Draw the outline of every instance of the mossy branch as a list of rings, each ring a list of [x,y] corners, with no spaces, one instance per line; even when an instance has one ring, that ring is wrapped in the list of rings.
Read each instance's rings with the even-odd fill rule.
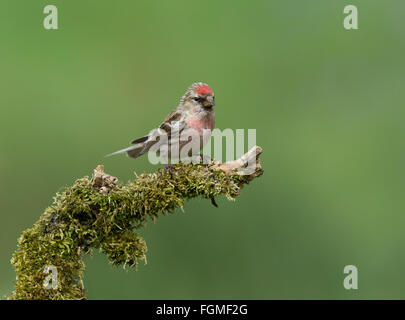
[[[52,205],[48,207],[33,227],[24,231],[18,241],[18,248],[14,253],[11,261],[15,268],[17,276],[14,291],[8,299],[86,299],[86,294],[82,279],[84,267],[82,255],[90,252],[92,248],[100,249],[108,258],[112,265],[122,265],[126,267],[136,266],[140,260],[145,261],[146,245],[144,239],[135,231],[144,226],[148,219],[155,221],[159,214],[169,214],[179,207],[183,208],[185,200],[200,196],[209,199],[215,204],[214,196],[225,195],[229,200],[238,196],[242,186],[263,173],[258,157],[262,151],[260,147],[255,147],[238,160],[226,163],[196,164],[176,164],[168,172],[161,169],[154,173],[140,175],[133,181],[124,185],[120,184],[117,178],[104,173],[104,166],[98,166],[94,171],[92,180],[87,177],[77,180],[73,186],[65,188],[63,192],[57,194]],[[49,276],[45,271],[48,266],[55,266],[57,271],[57,287],[47,289],[44,285],[44,280]],[[250,167],[250,173],[245,174]]]

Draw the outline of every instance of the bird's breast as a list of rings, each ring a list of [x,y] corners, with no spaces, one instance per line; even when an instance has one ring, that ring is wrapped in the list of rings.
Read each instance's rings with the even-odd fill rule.
[[[201,134],[205,128],[206,129],[213,130],[214,128],[215,123],[215,119],[212,115],[208,117],[197,117],[191,118],[187,121],[187,125],[188,127],[197,131]]]

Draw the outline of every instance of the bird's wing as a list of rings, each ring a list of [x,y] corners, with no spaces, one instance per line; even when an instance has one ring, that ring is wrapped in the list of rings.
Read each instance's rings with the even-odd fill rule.
[[[175,108],[166,118],[159,127],[153,130],[146,136],[134,140],[130,143],[136,145],[132,148],[136,148],[139,152],[137,150],[137,156],[141,155],[149,151],[151,147],[160,142],[157,146],[163,143],[169,143],[178,139],[182,131],[186,126],[186,121],[183,120],[184,114],[179,110]]]
[[[176,107],[166,118],[159,127],[153,130],[147,135],[140,138],[135,139],[129,143],[134,145],[129,147],[107,155],[110,156],[126,152],[128,156],[136,158],[148,151],[153,146],[158,142],[164,143],[165,140],[170,143],[171,139],[179,139],[181,133],[187,124],[184,118],[184,113]]]
[[[148,135],[135,139],[130,142],[130,144],[137,144],[145,142],[149,140],[157,135],[161,135],[165,133],[166,132],[168,136],[169,135],[171,134],[172,130],[173,124],[179,125],[179,129],[183,129],[183,125],[186,123],[181,122],[177,122],[181,119],[182,115],[180,111],[176,108],[168,115],[158,128],[151,131]],[[161,129],[165,131],[165,132],[163,132],[158,129]]]
[[[178,137],[186,126],[187,126],[187,124],[184,118],[184,111],[178,110],[180,109],[175,109],[170,113],[162,123],[157,130],[161,133],[163,133],[159,130],[163,130],[167,135],[169,140],[172,138]]]
[[[136,144],[144,142],[148,139],[148,136],[146,136],[139,138],[135,139],[129,143],[133,144]]]

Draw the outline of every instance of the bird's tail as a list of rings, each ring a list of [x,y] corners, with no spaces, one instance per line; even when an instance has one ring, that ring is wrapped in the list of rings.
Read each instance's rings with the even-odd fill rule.
[[[136,158],[143,154],[144,152],[144,144],[142,143],[140,143],[129,147],[112,153],[105,156],[105,157],[109,157],[115,155],[125,153],[127,153],[127,156],[132,158]]]

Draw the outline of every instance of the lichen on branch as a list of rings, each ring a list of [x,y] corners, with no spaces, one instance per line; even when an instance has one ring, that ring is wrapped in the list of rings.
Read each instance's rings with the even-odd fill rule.
[[[255,146],[239,160],[227,163],[195,164],[176,164],[169,170],[160,169],[155,173],[143,174],[127,184],[120,184],[117,178],[104,173],[104,166],[98,166],[94,171],[92,179],[85,177],[76,181],[73,186],[66,188],[55,196],[53,204],[48,207],[33,227],[24,231],[18,241],[18,247],[11,260],[17,274],[14,293],[7,299],[86,299],[86,293],[82,282],[84,267],[82,256],[97,248],[105,254],[112,265],[121,265],[125,268],[135,266],[141,261],[146,261],[146,241],[136,232],[149,220],[155,221],[159,214],[170,214],[178,207],[182,208],[186,200],[197,197],[209,198],[215,205],[215,197],[222,195],[231,200],[238,196],[242,187],[263,173],[259,160],[262,149]],[[57,268],[57,288],[46,288],[44,281],[48,275],[44,270],[49,265]],[[253,165],[254,167],[250,174],[242,174],[247,167]]]

